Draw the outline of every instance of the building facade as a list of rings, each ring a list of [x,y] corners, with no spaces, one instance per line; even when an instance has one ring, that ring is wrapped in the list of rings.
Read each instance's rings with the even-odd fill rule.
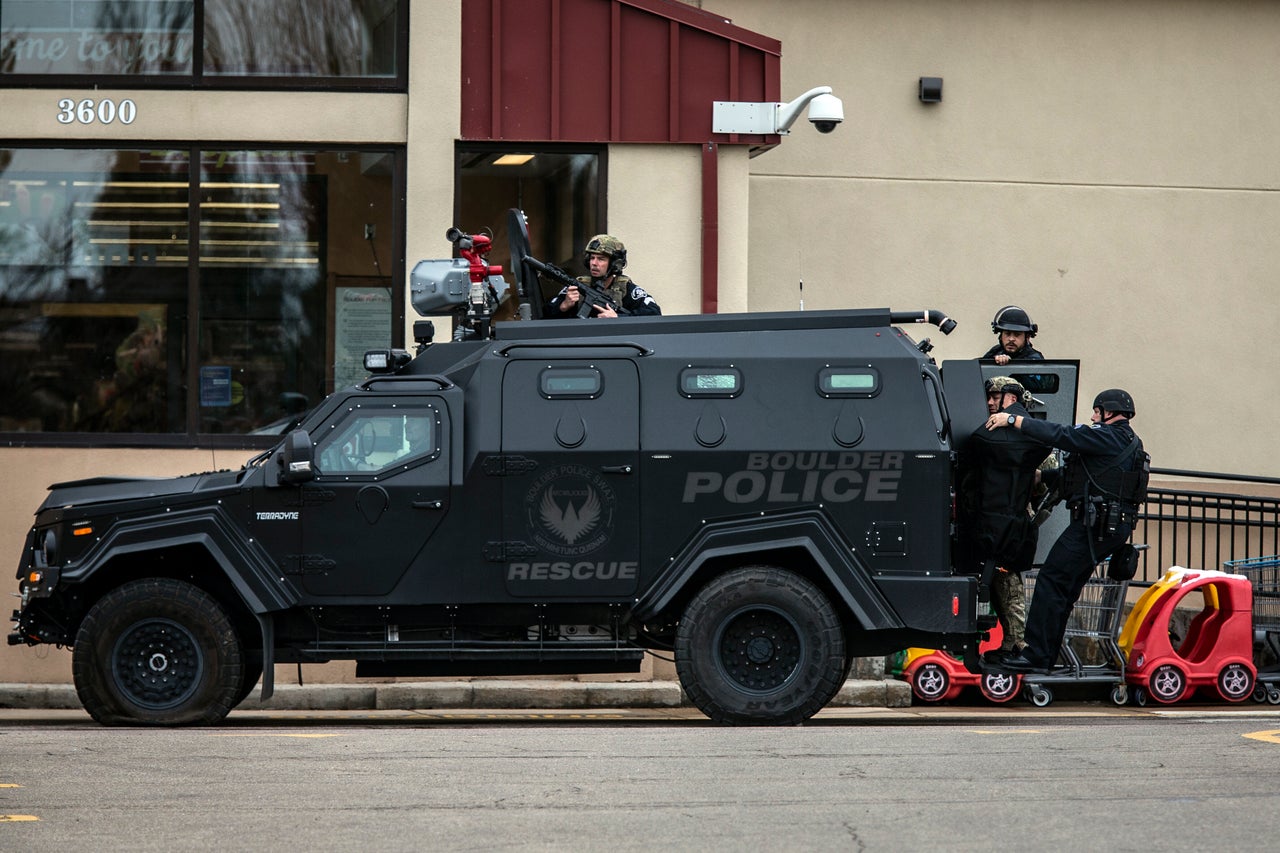
[[[525,209],[537,256],[576,271],[585,238],[606,230],[628,243],[631,275],[673,313],[865,307],[940,308],[961,322],[955,335],[934,341],[938,359],[979,356],[991,344],[990,318],[1001,305],[1022,304],[1040,325],[1039,349],[1082,362],[1082,391],[1121,385],[1135,395],[1142,435],[1158,466],[1280,477],[1266,443],[1280,385],[1263,357],[1280,299],[1268,278],[1280,265],[1280,172],[1269,152],[1280,118],[1267,95],[1279,76],[1280,6],[1255,2],[894,2],[881,0],[364,0],[6,1],[0,5],[0,454],[10,487],[0,497],[0,552],[15,556],[47,483],[121,473],[161,476],[237,466],[334,387],[358,380],[364,349],[412,341],[407,275],[416,259],[449,256],[446,229],[492,230],[503,263],[506,209]],[[844,101],[845,122],[819,135],[801,118],[789,135],[718,133],[711,123],[712,101],[777,103],[826,84]],[[0,650],[0,680],[65,679],[23,648]],[[1231,387],[1251,401],[1246,409],[1207,402]],[[942,78],[941,101],[921,100],[920,77]]]

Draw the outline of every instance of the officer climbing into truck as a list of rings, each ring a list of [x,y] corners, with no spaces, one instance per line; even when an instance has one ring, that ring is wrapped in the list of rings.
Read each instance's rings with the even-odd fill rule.
[[[1041,442],[1017,433],[994,432],[980,426],[970,439],[961,465],[960,496],[965,544],[971,550],[969,559],[990,592],[992,607],[1001,624],[1003,640],[1000,649],[987,654],[993,658],[1021,651],[1026,623],[1026,598],[1020,573],[1032,567],[1038,538],[1034,516],[1029,507],[1035,485],[1037,467],[1043,463],[1049,451]],[[985,382],[988,415],[1030,417],[1024,403],[1032,397],[1011,377],[997,376]]]
[[[990,359],[1002,365],[1014,360],[1043,360],[1044,356],[1029,343],[1038,333],[1038,325],[1033,323],[1025,310],[1015,305],[1009,305],[1000,309],[994,317],[991,326],[992,332],[998,336],[998,343],[985,353],[981,358]]]
[[[1023,653],[1006,658],[994,666],[1008,672],[1046,672],[1056,661],[1071,610],[1097,564],[1111,555],[1111,570],[1132,571],[1136,556],[1126,544],[1132,532],[1139,506],[1145,501],[1149,472],[1149,456],[1129,423],[1136,412],[1132,396],[1122,389],[1108,389],[1095,396],[1091,424],[1070,427],[1003,412],[989,415],[985,427],[990,430],[1012,427],[1045,444],[1070,452],[1064,469],[1040,472],[1041,479],[1053,488],[1058,477],[1071,510],[1071,521],[1052,547],[1038,575],[1028,617]]]
[[[583,261],[590,275],[577,277],[576,284],[566,284],[557,295],[550,300],[543,312],[544,320],[576,316],[615,318],[621,314],[637,316],[655,316],[661,314],[661,309],[654,299],[628,277],[621,274],[627,263],[627,251],[622,241],[608,234],[600,234],[591,238],[585,246]],[[583,313],[583,302],[591,313]]]

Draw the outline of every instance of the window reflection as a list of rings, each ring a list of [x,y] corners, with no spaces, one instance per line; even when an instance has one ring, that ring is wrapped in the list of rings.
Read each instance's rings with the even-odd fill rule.
[[[195,0],[5,0],[0,5],[0,74],[187,75],[193,71],[193,27]]]
[[[383,269],[380,259],[392,259],[394,155],[389,151],[202,151],[194,184],[189,151],[0,149],[0,364],[0,432],[243,433],[265,431],[318,402],[332,388],[335,366],[357,359],[364,349],[391,344],[393,268]],[[335,294],[379,297],[372,310],[334,312]],[[188,305],[188,292],[194,282],[197,303]]]
[[[0,431],[165,432],[184,429],[180,348],[186,289],[186,154],[177,152],[0,149],[0,352]]]
[[[384,77],[395,76],[396,0],[205,0],[205,28],[204,73],[211,75],[339,77]]]
[[[317,79],[396,80],[404,41],[402,28],[407,0],[5,0],[0,3],[0,77],[11,75],[177,76],[242,77],[300,77],[313,86]],[[204,26],[203,50],[196,50],[194,24],[198,15]]]

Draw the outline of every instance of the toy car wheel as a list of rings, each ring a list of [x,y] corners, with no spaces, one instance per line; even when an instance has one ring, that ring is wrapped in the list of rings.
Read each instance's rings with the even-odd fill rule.
[[[1123,706],[1127,704],[1129,696],[1129,692],[1126,684],[1121,683],[1114,686],[1111,692],[1110,697],[1113,704],[1117,706]]]
[[[213,724],[229,713],[243,684],[243,659],[239,638],[221,606],[208,594],[189,583],[163,578],[132,581],[105,595],[89,609],[78,631],[73,652],[73,675],[79,699],[93,718],[103,724]]]
[[[979,681],[980,692],[990,701],[998,703],[1008,702],[1018,694],[1021,684],[1021,676],[1013,674],[992,672],[984,674]]]
[[[1185,675],[1180,668],[1172,664],[1164,664],[1155,668],[1148,680],[1148,687],[1151,697],[1162,703],[1172,703],[1178,701],[1186,692],[1187,680]]]
[[[1048,688],[1037,685],[1032,685],[1027,688],[1027,698],[1034,706],[1044,708],[1053,702],[1053,692]]]
[[[1249,697],[1253,692],[1255,681],[1254,675],[1249,668],[1239,663],[1231,663],[1224,667],[1217,676],[1217,689],[1222,698],[1230,702],[1239,702]]]
[[[683,688],[697,707],[716,722],[746,725],[801,723],[826,705],[843,685],[845,642],[840,617],[819,588],[798,574],[772,567],[752,566],[735,569],[714,578],[689,602],[676,632],[675,650],[677,670]]]
[[[911,680],[913,694],[924,702],[937,702],[944,699],[951,685],[950,675],[944,667],[936,663],[926,662],[916,669]]]

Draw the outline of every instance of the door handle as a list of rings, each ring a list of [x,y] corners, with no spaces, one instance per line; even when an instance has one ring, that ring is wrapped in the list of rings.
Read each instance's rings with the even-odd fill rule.
[[[417,509],[440,510],[443,506],[443,501],[439,500],[435,500],[431,501],[412,501],[412,507]]]
[[[621,474],[628,475],[632,473],[633,469],[631,465],[615,465],[611,466],[602,466],[601,469],[602,473],[611,474]]]

